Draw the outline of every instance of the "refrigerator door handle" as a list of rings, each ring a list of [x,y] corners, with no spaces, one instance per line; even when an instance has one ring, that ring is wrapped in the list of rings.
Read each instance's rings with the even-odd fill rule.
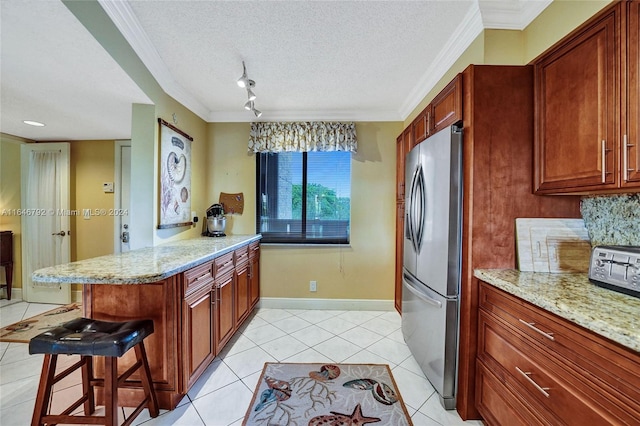
[[[405,274],[403,280],[407,289],[417,297],[426,302],[439,308],[442,308],[442,304],[441,302],[430,297],[420,291],[412,285],[410,281]]]
[[[416,252],[418,251],[416,236],[416,201],[417,203],[416,197],[417,181],[421,170],[420,167],[417,167],[413,175],[411,183],[409,201],[409,205],[407,208],[407,215],[408,219],[407,222],[409,227],[408,230],[408,235],[413,247]]]
[[[425,195],[426,186],[423,169],[420,164],[416,178],[416,196],[418,199],[418,205],[419,211],[415,219],[417,221],[416,226],[417,231],[416,240],[416,252],[420,253],[424,237],[426,210],[426,193]]]

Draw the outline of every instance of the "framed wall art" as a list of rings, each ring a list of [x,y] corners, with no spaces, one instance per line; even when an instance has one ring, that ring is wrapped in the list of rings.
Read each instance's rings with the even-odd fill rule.
[[[161,229],[192,225],[191,210],[191,144],[193,138],[165,121],[159,118],[160,134],[160,216],[158,229]]]

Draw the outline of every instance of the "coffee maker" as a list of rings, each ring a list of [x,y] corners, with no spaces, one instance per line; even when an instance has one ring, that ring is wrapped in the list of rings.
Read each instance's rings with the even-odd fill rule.
[[[206,231],[203,235],[213,237],[222,237],[226,236],[225,232],[226,224],[226,219],[224,213],[223,205],[217,203],[212,205],[207,209],[206,214],[206,222],[207,226]]]

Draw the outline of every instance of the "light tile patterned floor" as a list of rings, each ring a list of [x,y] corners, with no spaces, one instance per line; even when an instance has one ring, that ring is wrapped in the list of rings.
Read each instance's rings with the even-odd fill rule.
[[[455,411],[447,411],[442,408],[432,387],[421,371],[402,338],[400,317],[396,312],[263,309],[259,309],[227,345],[177,407],[171,411],[162,410],[159,418],[149,419],[146,409],[133,424],[155,425],[216,426],[241,425],[265,361],[302,362],[384,363],[389,364],[404,401],[415,425],[482,425],[479,421],[463,422]],[[21,426],[29,424],[35,399],[42,359],[41,355],[28,355],[28,344],[0,342],[0,423],[4,426]],[[3,299],[0,303],[0,326],[4,326],[48,310],[55,306],[20,302],[8,305]],[[63,405],[67,398],[75,400],[81,378],[77,375],[68,378],[56,385],[54,405]],[[72,362],[73,357],[67,357],[65,364]]]

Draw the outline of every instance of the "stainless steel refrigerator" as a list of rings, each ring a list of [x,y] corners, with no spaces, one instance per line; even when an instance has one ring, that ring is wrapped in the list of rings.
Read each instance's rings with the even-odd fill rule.
[[[462,184],[462,128],[454,125],[433,135],[412,149],[406,157],[406,185],[402,306],[402,329],[404,338],[416,360],[439,395],[442,405],[447,409],[455,409],[459,323],[459,304],[461,257]]]

